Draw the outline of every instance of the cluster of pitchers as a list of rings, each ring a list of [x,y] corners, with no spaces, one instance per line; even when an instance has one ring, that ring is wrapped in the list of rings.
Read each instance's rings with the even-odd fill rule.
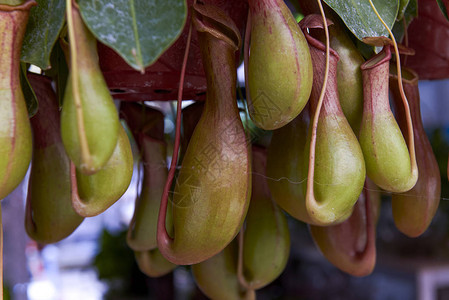
[[[133,170],[133,156],[128,135],[120,121],[121,116],[139,149],[139,165],[143,170],[134,215],[128,230],[127,241],[142,271],[150,276],[161,276],[171,271],[178,265],[190,265],[198,285],[205,294],[214,299],[250,299],[255,297],[255,291],[275,280],[286,266],[290,249],[290,238],[286,214],[309,225],[311,235],[324,256],[338,268],[357,277],[372,273],[376,257],[375,239],[380,189],[391,193],[393,216],[398,230],[411,237],[419,236],[427,229],[438,207],[440,196],[440,173],[421,121],[416,72],[404,68],[400,71],[406,98],[402,95],[396,67],[390,66],[391,50],[389,45],[365,62],[337,17],[329,12],[330,50],[326,51],[323,17],[313,10],[298,24],[283,0],[250,0],[247,32],[243,41],[233,20],[217,7],[200,3],[192,5],[192,26],[197,32],[207,83],[207,101],[189,106],[183,112],[180,165],[169,193],[163,193],[167,183],[167,144],[164,137],[164,114],[137,103],[121,103],[118,113],[99,67],[95,39],[83,22],[77,7],[74,3],[67,18],[69,43],[65,43],[69,72],[61,109],[51,79],[42,75],[28,74],[28,79],[38,98],[39,111],[29,120],[19,78],[20,50],[31,1],[16,7],[0,6],[1,91],[0,152],[0,199],[6,197],[23,179],[31,161],[25,220],[26,230],[30,237],[41,243],[57,242],[71,234],[85,218],[100,214],[118,200],[129,186]],[[267,145],[252,144],[240,117],[236,96],[236,51],[244,50],[247,110],[253,124],[262,129],[272,131],[271,143]],[[389,91],[392,95],[395,116],[390,106]]]

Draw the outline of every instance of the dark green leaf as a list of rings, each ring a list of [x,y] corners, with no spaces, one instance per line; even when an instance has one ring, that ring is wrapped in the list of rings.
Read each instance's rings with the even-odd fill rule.
[[[52,77],[56,84],[56,92],[58,96],[59,105],[62,106],[63,99],[69,71],[65,56],[59,42],[54,46],[50,59],[52,67],[50,70],[45,72],[45,75]]]
[[[132,250],[126,245],[126,231],[120,232],[113,234],[110,233],[104,228],[101,238],[99,252],[95,258],[94,263],[98,271],[99,279],[113,279],[120,278],[122,279],[129,278],[134,260],[134,256]]]
[[[395,22],[395,24],[393,28],[393,33],[397,41],[399,42],[403,39],[405,31],[406,28],[415,17],[417,17],[418,11],[417,0],[410,0],[409,4],[408,4],[404,13],[403,19],[399,21]],[[405,19],[405,23],[404,25],[404,21]]]
[[[403,17],[408,5],[410,0],[399,0],[399,7],[398,11],[397,20],[401,20]]]
[[[25,99],[29,117],[31,117],[35,115],[38,109],[38,101],[36,96],[30,84],[26,75],[27,71],[27,67],[26,63],[21,62],[20,73],[20,78],[22,90]]]
[[[352,33],[361,41],[364,37],[369,37],[388,36],[388,32],[383,25],[374,12],[368,0],[324,0],[341,18]],[[373,0],[375,6],[380,15],[389,28],[392,28],[396,19],[399,7],[398,1],[390,0]]]
[[[21,59],[23,61],[37,66],[44,70],[50,68],[50,54],[64,22],[65,14],[65,0],[37,0],[38,6],[31,8],[30,15],[22,48]]]
[[[410,0],[405,11],[404,16],[406,19],[407,23],[410,23],[413,18],[418,17],[418,0]]]
[[[98,40],[111,47],[131,66],[137,70],[143,71],[145,67],[150,65],[157,60],[160,55],[178,38],[185,24],[187,13],[185,0],[149,0],[145,1],[139,0],[121,1],[123,0],[80,0],[79,4],[82,16],[86,24]]]
[[[445,18],[449,20],[449,18],[447,8],[444,3],[443,0],[436,0],[441,11],[445,17]]]
[[[357,39],[355,43],[358,50],[366,60],[367,60],[376,54],[376,47],[372,46],[369,45],[364,43]]]

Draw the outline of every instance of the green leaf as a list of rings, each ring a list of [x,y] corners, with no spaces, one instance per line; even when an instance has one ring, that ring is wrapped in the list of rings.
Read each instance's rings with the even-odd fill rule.
[[[410,0],[399,0],[399,7],[398,11],[397,20],[401,20],[403,17],[408,5]]]
[[[361,41],[357,39],[355,43],[358,50],[367,61],[369,59],[378,52],[376,52],[376,47],[366,44]]]
[[[408,25],[412,20],[413,18],[418,17],[418,0],[410,0],[407,6],[405,11],[404,16]]]
[[[410,0],[409,4],[407,6],[402,19],[396,22],[392,30],[395,37],[398,42],[399,42],[403,39],[405,31],[404,24],[404,19],[407,27],[408,26],[414,18],[418,16],[418,7],[417,0]]]
[[[60,107],[62,105],[69,71],[65,56],[60,44],[61,43],[56,43],[51,54],[50,61],[53,68],[45,72],[45,75],[51,77],[55,81],[56,87],[56,91],[58,98]]]
[[[155,62],[164,51],[175,42],[181,33],[185,23],[187,15],[187,6],[185,0],[131,0],[127,1],[119,0],[79,0],[80,10],[84,21],[88,27],[98,40],[114,49],[130,66],[137,70],[142,71],[148,66]]]
[[[361,41],[364,37],[369,37],[388,36],[388,32],[377,17],[368,0],[324,0],[340,17],[352,33]],[[382,18],[389,28],[393,27],[399,8],[399,4],[397,0],[373,0],[374,5]]]
[[[65,16],[65,0],[37,0],[38,5],[31,8],[30,15],[22,47],[21,60],[23,61],[37,66],[44,70],[48,69],[50,66],[50,54],[64,22]]]
[[[445,17],[445,18],[449,20],[448,12],[446,7],[443,1],[444,0],[436,0],[439,7],[441,11]]]
[[[38,109],[38,101],[36,96],[30,84],[26,75],[27,73],[27,67],[26,63],[22,62],[21,61],[20,70],[20,78],[22,91],[25,99],[29,117],[31,117],[35,115]]]

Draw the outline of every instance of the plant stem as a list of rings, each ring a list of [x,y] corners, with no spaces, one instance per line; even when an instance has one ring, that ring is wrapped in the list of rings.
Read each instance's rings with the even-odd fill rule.
[[[82,163],[88,163],[91,159],[91,157],[88,145],[84,124],[84,120],[82,103],[79,88],[80,88],[77,61],[76,41],[75,34],[75,26],[73,18],[72,8],[72,0],[66,0],[66,9],[68,32],[69,36],[70,56],[70,70],[71,74],[70,78],[72,85],[72,91],[74,99],[76,111],[76,115],[78,131],[78,137],[80,141]]]
[[[175,138],[174,145],[173,154],[166,182],[163,191],[159,213],[157,230],[158,232],[158,245],[160,239],[164,240],[164,243],[168,243],[171,239],[168,233],[165,225],[166,223],[166,218],[168,202],[168,197],[169,193],[175,174],[176,170],[179,151],[181,134],[181,123],[182,103],[182,99],[186,67],[188,59],[191,41],[192,31],[192,24],[190,24],[188,34],[184,56],[182,66],[179,83],[177,102],[176,123]],[[194,4],[196,4],[196,0],[194,0]]]
[[[329,73],[329,57],[330,53],[329,45],[330,43],[329,38],[329,34],[326,17],[321,2],[321,0],[317,0],[320,10],[320,12],[323,18],[323,23],[325,32],[326,44],[326,62],[325,71],[322,89],[320,95],[315,113],[313,118],[312,129],[312,133],[310,146],[309,157],[309,164],[307,181],[306,202],[307,205],[312,202],[317,203],[314,195],[314,180],[315,158],[316,141],[317,133],[317,129],[319,117],[325,93],[327,86],[328,77]]]
[[[403,18],[404,35],[404,41],[405,47],[409,48],[409,42],[407,28],[407,23],[405,19],[405,15]],[[408,55],[404,55],[404,65],[406,65]]]
[[[395,51],[396,62],[398,82],[399,90],[405,110],[405,113],[408,130],[408,145],[410,157],[411,165],[411,169],[412,177],[418,176],[418,171],[416,159],[414,139],[413,129],[413,125],[409,106],[408,101],[405,94],[402,81],[402,74],[400,61],[400,57],[397,43],[395,38],[392,32],[388,26],[384,21],[378,12],[372,1],[373,0],[369,0],[371,6],[376,15],[388,32],[392,40]]]

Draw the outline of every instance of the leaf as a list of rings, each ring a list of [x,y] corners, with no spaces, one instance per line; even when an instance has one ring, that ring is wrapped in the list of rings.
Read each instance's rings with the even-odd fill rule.
[[[23,62],[21,62],[20,67],[20,79],[22,91],[25,99],[29,117],[31,117],[35,115],[38,109],[38,101],[36,96],[30,84],[26,75],[27,73],[27,64]]]
[[[404,13],[404,16],[406,20],[407,24],[409,24],[412,20],[413,18],[418,17],[418,0],[410,0],[408,4]]]
[[[127,1],[117,0],[79,0],[80,10],[84,21],[97,39],[114,49],[129,65],[135,69],[143,72],[144,68],[156,61],[159,57],[169,46],[173,44],[182,32],[187,16],[187,6],[185,0],[131,0]]]
[[[59,106],[62,106],[65,89],[68,77],[69,70],[65,56],[60,43],[56,43],[51,54],[50,61],[53,68],[45,72],[45,75],[51,77],[55,81],[56,87],[56,92],[58,96]]]
[[[357,39],[355,42],[357,48],[360,53],[363,57],[367,60],[377,53],[380,52],[375,50],[377,50],[376,47],[366,44],[361,41]]]
[[[397,20],[401,20],[402,19],[404,15],[408,5],[410,1],[411,0],[399,0],[399,7],[398,11]]]
[[[37,66],[44,70],[48,69],[50,66],[50,55],[53,47],[57,39],[64,22],[65,16],[65,0],[37,0],[38,6],[32,7],[22,47],[21,60],[23,61]]]
[[[449,2],[448,0],[436,0],[437,3],[441,11],[445,17],[445,18],[449,20],[448,12]]]
[[[366,37],[388,36],[388,32],[383,25],[374,12],[368,0],[324,0],[340,17],[352,33],[360,40]],[[393,27],[399,8],[399,4],[397,0],[373,0],[373,2],[380,15],[390,29]]]
[[[410,0],[408,5],[407,6],[402,19],[398,21],[396,21],[392,31],[397,41],[399,42],[403,39],[405,31],[404,24],[404,19],[406,23],[406,26],[408,26],[414,18],[418,16],[418,7],[417,0]]]

